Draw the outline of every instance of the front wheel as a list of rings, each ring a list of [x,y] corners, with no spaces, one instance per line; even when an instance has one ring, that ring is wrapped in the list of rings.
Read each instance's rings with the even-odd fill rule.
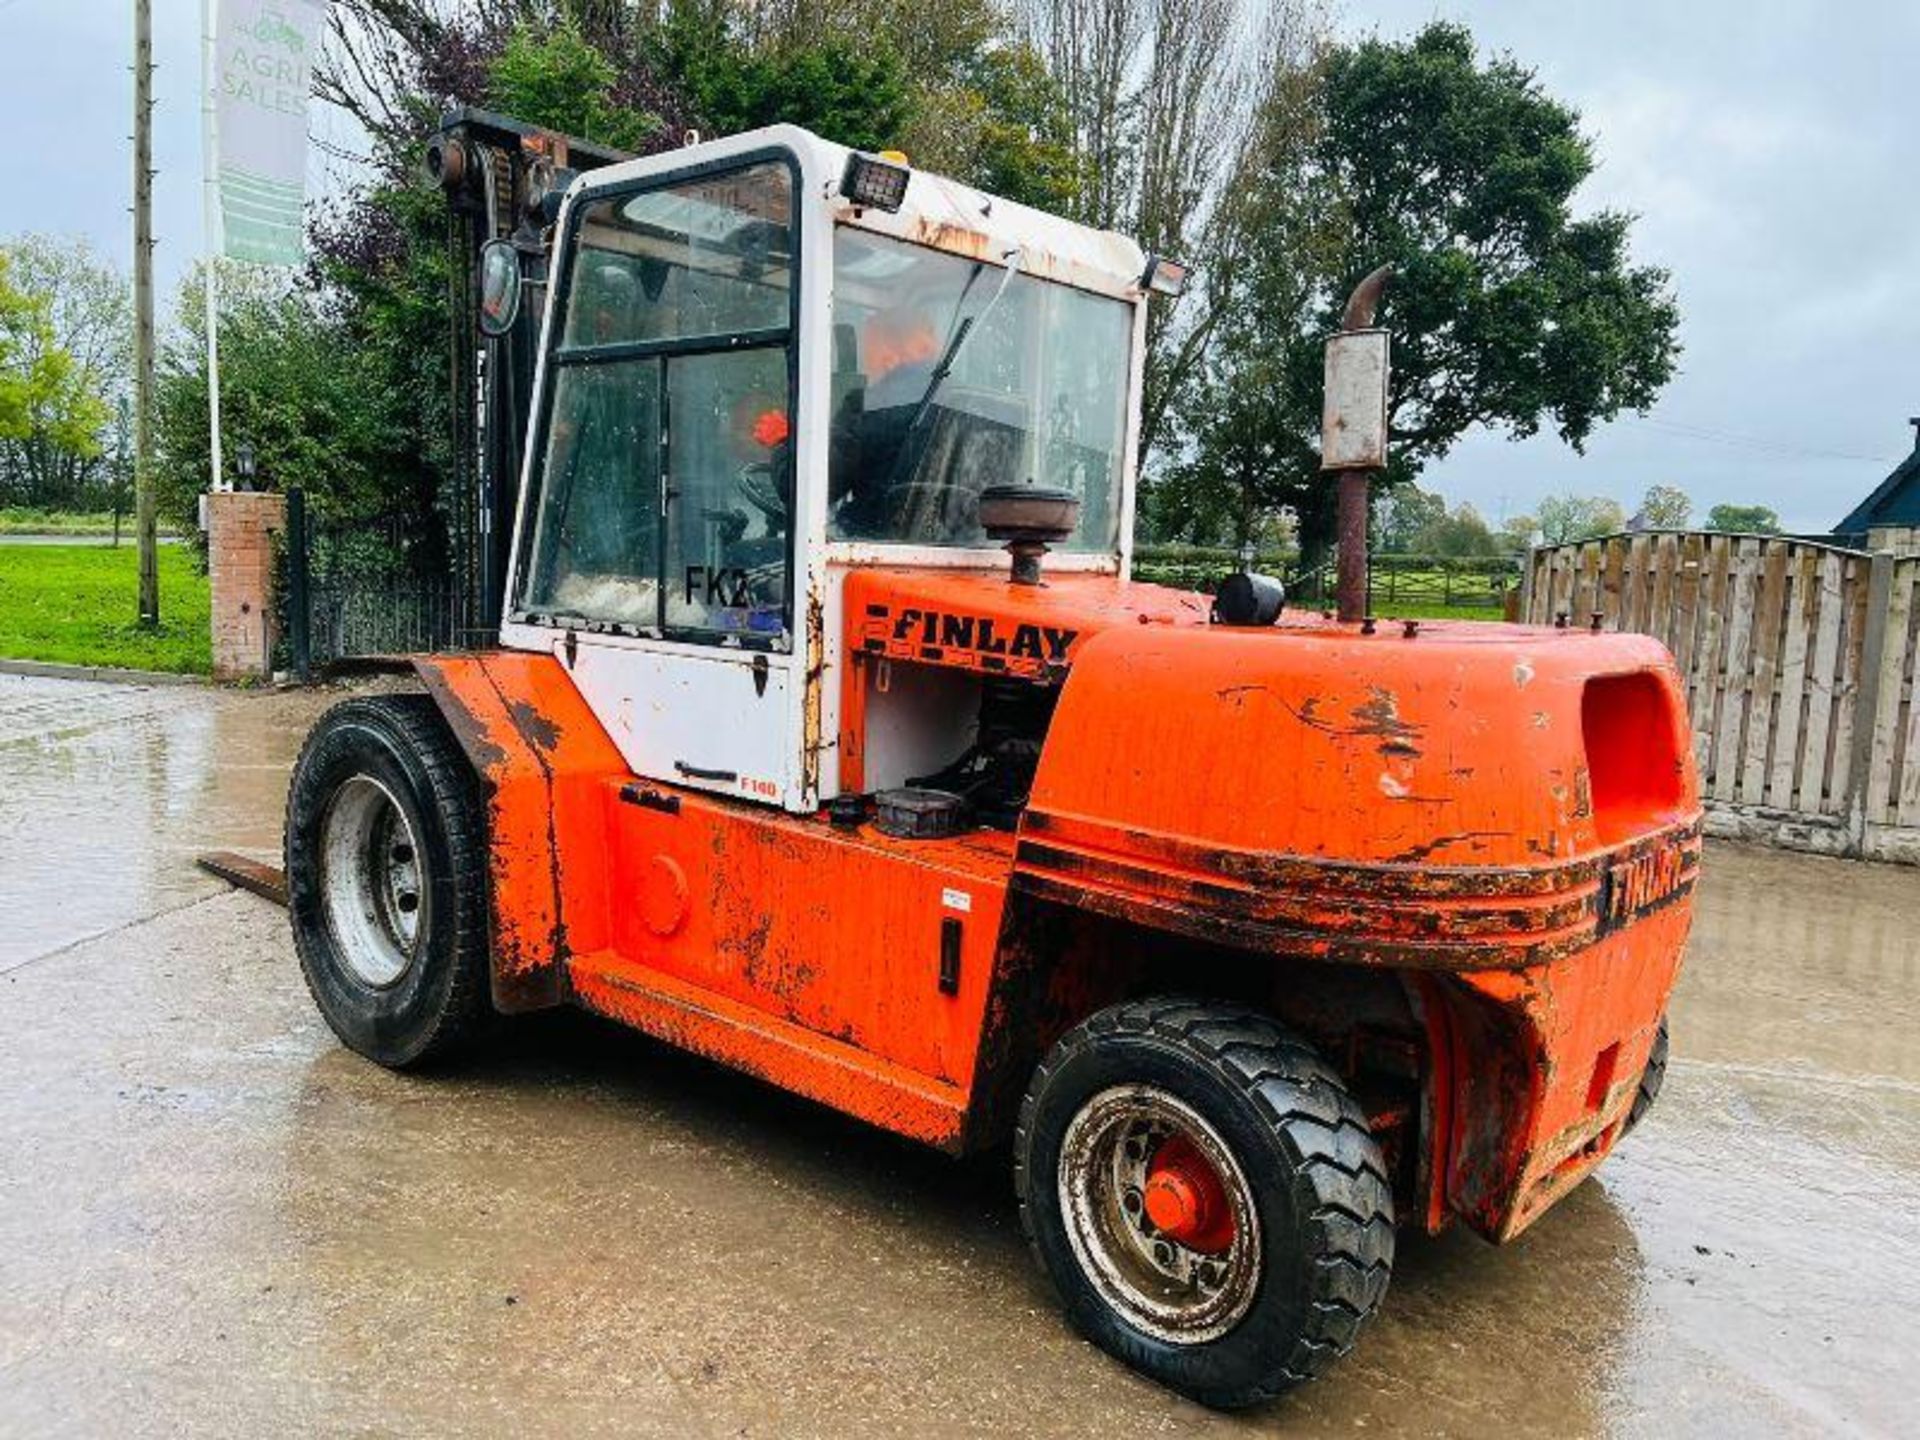
[[[1385,1162],[1359,1107],[1336,1074],[1307,1044],[1258,1012],[1200,1001],[1164,999],[1126,1003],[1098,1013],[1061,1039],[1038,1070],[1023,1104],[1016,1140],[1016,1183],[1028,1238],[1076,1327],[1108,1352],[1163,1384],[1214,1407],[1235,1408],[1261,1402],[1320,1374],[1348,1350],[1386,1293],[1394,1250],[1392,1197]]]
[[[344,1044],[381,1064],[399,1069],[443,1058],[472,1038],[491,1018],[485,901],[486,853],[477,782],[430,698],[417,694],[350,699],[326,713],[308,736],[292,775],[284,833],[290,920],[302,971],[321,1014]]]

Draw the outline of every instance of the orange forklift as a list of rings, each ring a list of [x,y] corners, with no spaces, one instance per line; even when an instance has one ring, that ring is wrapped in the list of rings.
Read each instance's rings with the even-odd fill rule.
[[[1643,636],[1475,624],[1374,624],[1287,613],[1274,583],[1241,574],[1210,598],[1130,579],[1145,310],[1181,269],[1100,232],[781,126],[580,174],[555,204],[554,247],[496,649],[411,660],[424,692],[348,699],[315,725],[294,772],[284,833],[292,932],[315,1002],[345,1045],[391,1068],[428,1066],[484,1035],[498,1016],[571,1003],[958,1156],[1009,1143],[1024,1227],[1073,1324],[1123,1362],[1210,1406],[1248,1406],[1320,1374],[1348,1350],[1387,1292],[1398,1226],[1436,1231],[1456,1220],[1505,1242],[1595,1169],[1650,1102],[1665,1066],[1665,1011],[1689,929],[1701,819],[1682,690],[1667,652]]]

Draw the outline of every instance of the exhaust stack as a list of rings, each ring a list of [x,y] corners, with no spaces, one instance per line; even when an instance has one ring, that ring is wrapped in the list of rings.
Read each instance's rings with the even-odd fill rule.
[[[1366,617],[1368,586],[1368,495],[1370,476],[1387,465],[1389,333],[1373,325],[1379,302],[1392,270],[1384,265],[1366,276],[1353,291],[1343,315],[1342,330],[1327,340],[1323,418],[1322,471],[1337,475],[1337,614],[1341,622],[1357,622]]]

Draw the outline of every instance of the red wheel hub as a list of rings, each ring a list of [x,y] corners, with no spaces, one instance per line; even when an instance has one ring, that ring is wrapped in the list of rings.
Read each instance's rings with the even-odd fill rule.
[[[1225,1187],[1214,1167],[1187,1138],[1174,1134],[1156,1149],[1149,1164],[1143,1198],[1144,1211],[1156,1230],[1174,1242],[1201,1253],[1216,1254],[1229,1250],[1235,1235],[1235,1223]]]

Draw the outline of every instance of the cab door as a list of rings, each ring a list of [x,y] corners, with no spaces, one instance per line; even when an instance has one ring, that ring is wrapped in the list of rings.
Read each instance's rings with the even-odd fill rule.
[[[795,406],[800,292],[800,161],[783,147],[762,147],[692,166],[665,156],[576,194],[568,207],[523,509],[506,643],[549,648],[558,655],[633,770],[639,775],[774,804],[803,804],[799,736],[801,660],[796,654]]]

